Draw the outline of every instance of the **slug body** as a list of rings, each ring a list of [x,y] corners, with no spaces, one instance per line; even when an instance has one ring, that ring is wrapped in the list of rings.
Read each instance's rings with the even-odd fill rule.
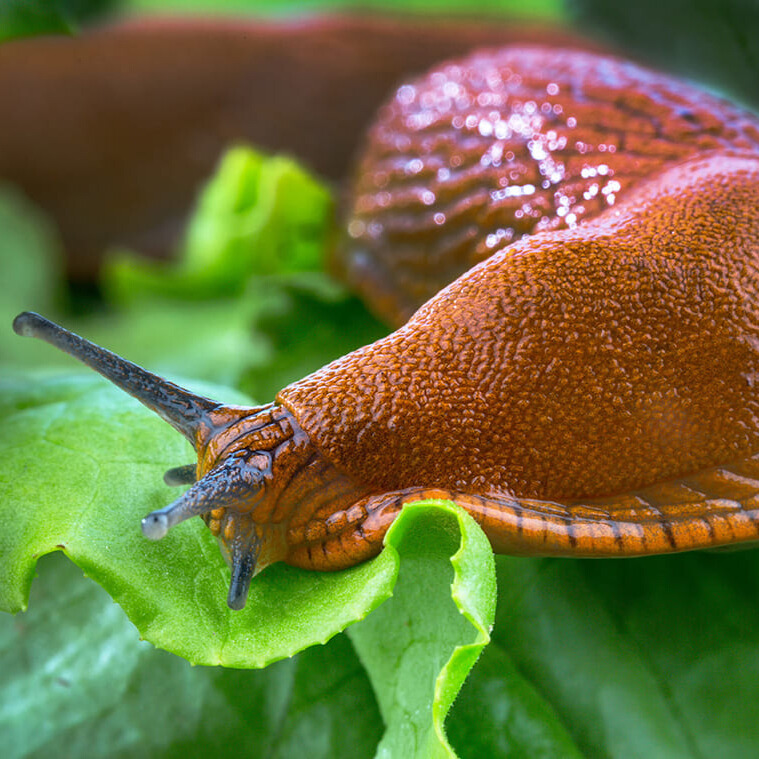
[[[280,392],[274,404],[252,409],[226,406],[191,394],[29,313],[16,318],[16,331],[42,337],[85,361],[161,414],[193,443],[198,454],[198,467],[171,470],[167,482],[195,482],[177,501],[142,521],[145,534],[156,539],[177,522],[199,513],[218,537],[233,566],[229,606],[242,607],[251,576],[274,560],[315,569],[341,569],[377,554],[387,528],[405,502],[427,497],[449,498],[467,509],[480,523],[497,552],[546,555],[623,556],[685,550],[759,540],[759,214],[759,155],[755,147],[756,125],[749,116],[718,101],[721,112],[698,133],[662,138],[653,154],[634,161],[620,143],[603,176],[620,176],[620,199],[573,208],[575,219],[543,209],[526,237],[486,253],[490,225],[457,264],[484,259],[431,298],[397,331],[332,363]],[[695,109],[693,89],[647,74],[656,86],[645,96],[628,96],[644,122],[671,125],[672,108],[706,119],[718,106]],[[435,238],[422,216],[400,211],[396,227],[434,247],[450,249],[446,228]],[[595,68],[612,82],[597,95],[609,103],[627,102],[627,79],[612,89],[619,63],[598,57]],[[360,243],[369,224],[359,191],[357,208],[349,214],[348,237]],[[542,189],[577,199],[573,171],[565,170],[562,180]],[[522,204],[485,210],[504,229]],[[398,314],[409,304],[408,291],[392,305],[382,291],[378,309]],[[391,228],[391,217],[380,209],[379,230]],[[654,115],[644,105],[658,99],[663,103]],[[436,160],[434,150],[420,153],[420,162]],[[633,133],[630,123],[618,124],[619,134]],[[476,170],[473,197],[484,180]],[[589,72],[580,91],[589,94]],[[409,264],[401,248],[399,267]]]

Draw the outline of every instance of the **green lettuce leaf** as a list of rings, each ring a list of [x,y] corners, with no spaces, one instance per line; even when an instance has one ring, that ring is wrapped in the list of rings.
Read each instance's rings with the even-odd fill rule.
[[[444,720],[467,675],[489,638],[495,607],[496,586],[492,550],[482,531],[467,513],[450,503],[427,501],[409,505],[387,533],[385,553],[392,552],[400,555],[400,573],[392,598],[361,624],[349,629],[349,635],[372,681],[387,729],[378,749],[377,757],[456,757],[444,734]]]
[[[161,483],[162,471],[192,458],[190,447],[167,425],[97,377],[74,376],[5,380],[0,388],[0,424],[7,433],[0,443],[0,517],[9,527],[0,536],[0,608],[12,612],[25,608],[37,559],[51,551],[62,550],[121,605],[144,639],[196,663],[259,668],[312,645],[325,642],[346,626],[364,617],[395,591],[387,610],[354,627],[352,635],[379,696],[388,729],[381,750],[388,756],[402,755],[411,729],[416,738],[414,756],[453,756],[442,731],[445,717],[467,674],[487,640],[494,613],[495,573],[490,545],[473,520],[456,506],[432,502],[408,507],[387,535],[387,548],[377,559],[339,573],[307,572],[276,564],[254,579],[245,611],[232,613],[224,604],[228,572],[212,537],[198,519],[181,525],[159,544],[145,541],[138,531],[139,516],[171,499],[171,490]],[[114,668],[106,658],[100,668],[86,668],[92,701],[62,720],[62,725],[36,735],[39,747],[46,745],[73,720],[90,720],[104,708],[113,709],[116,690],[106,699],[97,695]],[[91,644],[115,650],[124,643],[125,631],[110,611],[95,614]],[[33,691],[41,676],[37,673],[13,681],[2,700],[18,699],[18,687]],[[137,659],[126,657],[119,665],[130,678]],[[65,592],[76,617],[94,612],[87,606],[81,609]],[[67,629],[62,622],[55,629],[65,639]],[[67,633],[84,642],[80,628]],[[400,623],[401,637],[387,632]],[[215,396],[220,389],[195,388]],[[39,693],[40,709],[50,694]],[[330,715],[337,709],[329,698]],[[428,674],[419,681],[420,668]]]
[[[103,590],[88,579],[58,552],[41,560],[28,612],[16,618],[0,614],[0,731],[5,759],[53,757],[60,759],[109,759],[117,757],[203,758],[208,756],[283,759],[301,755],[316,759],[369,759],[383,730],[369,682],[346,637],[339,636],[298,656],[256,671],[197,667],[138,640],[134,627]]]
[[[253,584],[245,611],[235,613],[227,609],[224,601],[229,574],[215,542],[199,519],[178,526],[159,544],[144,540],[138,528],[141,515],[171,501],[176,493],[162,483],[162,471],[194,460],[190,446],[165,423],[98,378],[71,378],[5,381],[0,389],[0,424],[6,433],[0,442],[0,510],[5,528],[0,536],[0,609],[12,612],[25,608],[36,559],[59,548],[118,601],[144,638],[195,663],[258,668],[316,643],[323,643],[351,623],[363,617],[390,594],[397,569],[389,554],[341,573],[312,573],[277,564],[264,571]],[[222,395],[231,403],[231,393],[212,388],[208,395]]]
[[[478,662],[454,705],[448,721],[449,739],[462,758],[514,759],[521,756],[527,759],[578,759],[596,754],[584,754],[578,748],[571,734],[571,726],[563,721],[552,704],[550,693],[541,693],[539,682],[531,680],[521,673],[506,650],[492,641]]]
[[[283,156],[267,156],[248,147],[240,146],[227,150],[216,171],[201,193],[187,230],[185,242],[174,265],[142,259],[125,252],[112,257],[104,272],[105,287],[113,301],[127,303],[140,295],[151,294],[189,299],[235,296],[243,293],[251,277],[320,269],[327,238],[332,224],[332,199],[328,190],[291,159]]]
[[[759,743],[759,550],[748,550],[731,553],[698,553],[624,560],[574,560],[497,558],[499,602],[492,644],[504,652],[518,670],[547,699],[585,756],[630,759],[656,756],[669,759],[714,756],[736,758],[757,755]]]

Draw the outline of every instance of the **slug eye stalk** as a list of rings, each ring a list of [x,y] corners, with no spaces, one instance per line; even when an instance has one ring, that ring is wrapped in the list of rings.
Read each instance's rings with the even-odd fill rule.
[[[245,604],[251,579],[262,567],[261,549],[265,542],[261,527],[255,523],[251,515],[252,508],[260,497],[264,474],[255,462],[242,452],[225,459],[196,481],[197,466],[191,465],[170,469],[163,478],[168,485],[192,485],[189,490],[167,506],[148,514],[141,522],[143,535],[150,540],[162,539],[172,527],[194,516],[202,516],[221,543],[232,570],[228,604],[232,609],[242,609]],[[228,407],[207,398],[193,394],[86,340],[35,313],[25,311],[14,319],[13,327],[16,334],[42,339],[86,364],[157,413],[190,441],[202,457],[215,435],[255,416],[256,409]]]
[[[261,471],[233,459],[211,471],[192,485],[190,489],[172,503],[161,509],[152,512],[143,519],[141,524],[144,537],[153,540],[158,540],[164,537],[170,528],[192,517],[205,515],[216,509],[234,508],[247,501],[254,499],[261,485]]]
[[[39,338],[77,359],[105,377],[159,415],[189,440],[193,447],[197,447],[197,433],[209,413],[220,407],[218,402],[192,393],[150,372],[32,312],[23,312],[14,319],[13,328],[17,335]]]

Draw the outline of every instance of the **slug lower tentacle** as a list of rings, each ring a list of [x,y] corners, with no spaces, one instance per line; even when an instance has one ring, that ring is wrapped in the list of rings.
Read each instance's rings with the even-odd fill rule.
[[[193,485],[171,505],[145,517],[143,530],[158,539],[175,523],[199,513],[220,541],[233,569],[228,605],[242,608],[252,575],[274,561],[323,570],[344,568],[377,554],[388,527],[405,503],[422,498],[450,498],[474,515],[497,551],[537,555],[627,556],[749,543],[759,540],[759,135],[753,117],[681,85],[609,59],[561,51],[556,72],[547,63],[542,86],[528,54],[529,71],[519,75],[517,52],[472,58],[471,73],[452,63],[445,78],[430,76],[433,96],[415,85],[397,90],[396,102],[425,106],[388,141],[385,180],[376,172],[366,180],[380,194],[358,202],[347,226],[351,239],[394,248],[395,264],[422,270],[455,238],[455,266],[485,258],[431,298],[397,331],[334,362],[279,392],[274,404],[253,408],[228,406],[188,393],[30,313],[13,323],[18,333],[42,337],[82,360],[162,415],[191,440],[198,454],[198,466],[169,470],[168,481]],[[547,143],[561,136],[539,101],[513,102],[514,86],[565,93],[564,114],[591,101],[604,104],[587,112],[601,119],[621,107],[624,117],[610,124],[604,165],[595,159],[580,169],[586,137],[560,156]],[[547,186],[529,193],[517,165],[515,186],[494,163],[492,148],[523,144]],[[457,133],[468,164],[452,184],[430,169]],[[538,210],[517,241],[495,233],[534,201]],[[402,290],[397,302],[381,291],[374,306],[398,317],[423,290]],[[426,181],[447,210],[422,210],[415,186]],[[598,177],[617,177],[619,198],[595,198]],[[483,179],[482,145],[490,143],[493,179]],[[473,110],[472,127],[453,123],[466,101]],[[419,149],[408,172],[393,151]],[[493,198],[485,182],[523,189]],[[551,151],[565,168],[554,184],[548,162]],[[558,204],[549,214],[533,195]],[[457,219],[480,236],[456,232]],[[422,252],[422,262],[410,261],[411,249]],[[429,232],[451,221],[454,231]],[[380,202],[380,195],[398,189],[398,196]],[[592,196],[581,210],[578,192]],[[627,89],[633,80],[643,93]]]
[[[196,465],[192,464],[169,469],[164,475],[164,482],[170,486],[180,486],[194,483],[196,480]]]

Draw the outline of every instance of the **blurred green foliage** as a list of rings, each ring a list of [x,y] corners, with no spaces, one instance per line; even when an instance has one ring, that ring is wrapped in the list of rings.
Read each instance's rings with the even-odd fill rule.
[[[283,156],[267,157],[251,148],[240,146],[231,149],[223,156],[213,178],[203,190],[188,226],[184,241],[174,263],[167,265],[137,257],[125,251],[111,256],[103,273],[105,287],[110,300],[123,303],[151,294],[190,301],[239,296],[254,277],[321,270],[325,241],[332,225],[332,199],[329,191],[290,159]]]
[[[80,24],[99,19],[115,9],[119,4],[119,0],[0,0],[0,42],[11,39],[46,34],[69,34],[75,32]]]
[[[160,473],[193,457],[188,445],[158,418],[91,373],[48,376],[18,373],[27,361],[49,366],[60,359],[47,345],[44,360],[26,352],[34,342],[8,335],[0,394],[0,510],[8,527],[0,535],[0,608],[13,613],[24,607],[38,557],[61,549],[119,603],[145,639],[197,663],[259,668],[330,638],[393,594],[399,559],[405,567],[395,603],[381,616],[370,615],[356,631],[357,641],[384,641],[383,653],[372,650],[373,671],[404,677],[409,686],[383,694],[383,715],[396,729],[388,733],[390,745],[402,746],[408,703],[415,701],[414,731],[423,737],[413,756],[452,755],[442,725],[451,703],[486,641],[494,613],[495,575],[489,543],[469,515],[443,505],[406,510],[388,536],[388,549],[376,559],[340,573],[303,572],[278,564],[255,578],[245,611],[232,612],[224,605],[229,574],[209,532],[195,519],[156,544],[143,540],[136,528],[141,514],[172,499]],[[177,265],[160,270],[132,258],[108,267],[105,291],[113,312],[80,317],[82,333],[101,333],[107,345],[131,338],[168,355],[172,376],[188,351],[200,356],[195,377],[219,373],[206,363],[218,361],[237,386],[265,380],[274,393],[290,376],[323,363],[329,350],[339,355],[382,329],[355,301],[314,269],[331,233],[332,215],[329,193],[290,161],[239,147],[231,149],[202,193]],[[128,628],[100,608],[99,597],[74,584],[49,597],[48,606],[73,593],[94,621],[91,629],[57,626],[53,641],[37,640],[32,660],[17,658],[25,633],[8,619],[0,621],[0,656],[6,659],[7,686],[0,694],[15,757],[32,756],[66,736],[66,756],[79,756],[93,721],[105,720],[117,732],[131,725],[132,709],[116,710],[111,678],[126,690],[132,677],[145,677],[141,698],[163,702],[151,713],[166,714],[164,677],[182,675],[171,666],[154,674],[143,669],[146,653],[133,646],[118,668],[109,664],[114,648],[123,645]],[[8,323],[22,304],[56,310],[55,237],[37,212],[10,191],[0,209],[9,288],[0,306]],[[314,757],[370,755],[377,741],[378,726],[365,727],[347,743],[342,732],[325,735],[325,725],[350,706],[340,682],[323,699],[327,720],[299,718],[295,729]],[[145,751],[179,753],[192,729],[148,723],[139,726],[123,748],[128,756]],[[282,724],[291,720],[292,704],[284,704],[278,718],[245,726],[243,733],[259,734],[261,747],[280,750]],[[53,694],[43,689],[45,666],[33,663],[39,657],[59,657],[61,645],[70,652],[58,667]],[[212,701],[216,675],[199,683],[195,699],[175,698],[167,714],[189,709],[198,698]],[[231,714],[222,709],[215,729],[197,739],[206,752],[219,743]],[[228,402],[245,402],[231,389],[198,387],[194,379],[191,389]],[[401,588],[424,588],[423,596],[403,606]],[[42,731],[27,728],[51,704],[62,711],[45,716]],[[454,514],[462,538],[450,542],[456,529],[434,527]],[[98,728],[103,743],[89,744],[89,751],[107,753],[108,732]],[[309,338],[292,343],[290,332],[309,333],[310,318],[318,325]],[[375,712],[370,688],[349,699],[363,701]],[[462,547],[455,560],[453,601],[451,595],[451,553]],[[417,647],[414,656],[408,657],[409,641]],[[355,671],[355,656],[343,665]],[[395,640],[388,626],[403,632]],[[448,622],[440,616],[448,603]],[[267,333],[276,344],[264,346]],[[86,648],[97,651],[95,664]]]
[[[383,730],[368,678],[345,635],[260,671],[191,667],[186,661],[139,641],[134,627],[103,590],[82,576],[81,570],[58,553],[41,561],[28,612],[18,618],[0,617],[0,665],[4,673],[0,689],[0,730],[3,736],[3,755],[8,759],[56,756],[62,759],[100,759],[148,757],[166,759],[205,759],[209,756],[284,759],[295,757],[369,759]]]
[[[690,77],[755,109],[759,109],[759,5],[755,0],[641,0],[634,2],[601,0],[567,0],[567,6],[578,29],[602,37],[619,50],[650,64]]]
[[[172,10],[209,13],[249,12],[289,14],[330,10],[344,10],[443,13],[490,14],[505,14],[539,18],[555,17],[562,13],[564,0],[477,0],[477,4],[463,0],[361,0],[270,0],[125,0],[126,8],[134,10],[165,13]]]
[[[118,588],[106,560],[118,542],[142,551],[141,538],[126,525],[167,497],[159,478],[164,466],[185,463],[183,443],[125,408],[122,399],[85,374],[35,379],[29,367],[60,371],[72,361],[45,345],[13,336],[8,325],[16,311],[33,307],[157,372],[226,384],[227,401],[237,389],[265,402],[281,387],[340,355],[383,334],[383,329],[354,298],[308,263],[269,267],[264,274],[248,261],[238,268],[232,290],[198,289],[200,279],[183,267],[213,270],[231,240],[229,218],[214,227],[213,213],[230,211],[229,198],[249,198],[242,183],[209,206],[212,244],[189,263],[158,274],[131,259],[103,290],[105,300],[87,315],[72,316],[54,228],[9,187],[0,192],[0,322],[0,363],[7,382],[0,389],[1,434],[0,500],[7,512],[0,535],[0,559],[7,559],[13,540],[30,541],[52,524],[19,517],[32,502],[66,520],[67,512],[86,514],[97,500],[134,511],[118,516],[119,529],[102,529],[98,540],[110,589]],[[624,561],[496,558],[498,604],[492,638],[454,705],[445,727],[459,757],[591,758],[744,759],[759,754],[759,555],[750,551],[730,555],[698,554]],[[454,573],[443,550],[419,587],[398,587],[399,603],[381,608],[347,635],[255,672],[193,667],[138,640],[137,631],[107,595],[60,554],[42,559],[26,614],[0,617],[0,731],[9,757],[140,757],[247,756],[372,757],[383,734],[382,718],[402,736],[403,709],[417,710],[428,692],[412,698],[383,673],[385,659],[370,660],[387,639],[390,659],[407,657],[405,677],[448,661],[440,654],[414,661],[414,647],[403,637],[412,625],[443,619],[460,625],[448,588]],[[612,44],[757,105],[757,5],[746,0],[609,2],[587,0],[524,2],[477,3],[477,12],[517,12],[555,21],[571,14],[582,30],[603,33]],[[34,33],[67,32],[115,3],[1,1],[0,39]],[[289,13],[326,7],[323,2],[219,0],[128,0],[118,11],[260,11]],[[198,530],[177,537],[197,547],[221,596],[226,578],[212,542]],[[408,10],[475,9],[466,0],[386,2],[361,5]],[[97,447],[112,436],[121,437],[122,462]],[[261,175],[260,168],[241,160],[229,176]],[[410,615],[436,578],[424,619]],[[171,575],[156,553],[153,568],[168,584]],[[384,745],[388,756],[405,756],[402,742]],[[153,435],[160,454],[139,456]],[[412,723],[429,731],[430,719]],[[27,562],[22,587],[33,571]]]

